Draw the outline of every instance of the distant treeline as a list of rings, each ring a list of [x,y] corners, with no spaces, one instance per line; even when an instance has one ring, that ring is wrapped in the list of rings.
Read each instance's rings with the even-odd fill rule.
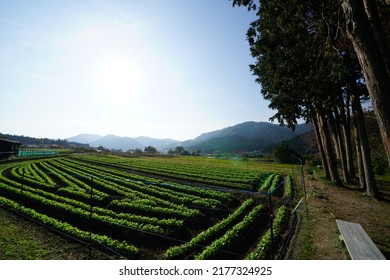
[[[22,146],[33,146],[31,145],[40,146],[56,146],[65,148],[78,147],[84,147],[88,148],[90,146],[87,144],[83,144],[75,142],[70,142],[66,140],[58,139],[57,140],[45,138],[36,138],[27,136],[23,136],[4,134],[0,133],[0,138],[16,141],[20,142]]]

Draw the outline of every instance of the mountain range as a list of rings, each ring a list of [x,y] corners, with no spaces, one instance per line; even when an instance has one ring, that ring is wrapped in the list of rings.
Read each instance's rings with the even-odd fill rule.
[[[181,143],[179,141],[170,139],[156,139],[148,137],[142,136],[133,138],[127,137],[123,137],[112,135],[101,136],[93,134],[79,134],[79,135],[72,137],[66,139],[70,142],[75,142],[87,144],[91,147],[97,147],[101,146],[108,149],[115,149],[125,151],[133,149],[143,149],[148,146],[152,146],[159,150],[163,150],[167,147]]]
[[[294,132],[291,129],[267,122],[259,122],[250,121],[231,126],[218,130],[204,133],[193,139],[183,141],[179,141],[171,139],[156,139],[142,136],[133,138],[110,135],[102,136],[91,134],[82,134],[72,137],[66,139],[70,142],[75,142],[87,144],[91,147],[97,147],[102,146],[109,149],[116,149],[124,151],[135,149],[143,149],[148,146],[152,146],[160,151],[172,149],[178,146],[182,146],[189,151],[196,151],[200,150],[204,154],[218,152],[222,153],[237,152],[256,151],[261,152],[278,143],[289,140],[296,136],[306,133],[312,130],[311,125],[305,124],[298,124]]]

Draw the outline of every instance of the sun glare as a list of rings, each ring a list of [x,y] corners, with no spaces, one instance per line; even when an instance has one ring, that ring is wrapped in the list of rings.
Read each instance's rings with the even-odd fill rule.
[[[127,58],[119,57],[112,57],[104,60],[101,64],[98,70],[98,79],[97,83],[100,91],[104,98],[109,100],[113,102],[118,102],[118,104],[130,101],[131,98],[134,97],[139,87],[140,79],[135,67]]]

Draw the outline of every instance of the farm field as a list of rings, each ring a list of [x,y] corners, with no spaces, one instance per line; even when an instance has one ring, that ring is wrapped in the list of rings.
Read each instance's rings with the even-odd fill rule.
[[[272,223],[274,245],[280,246],[287,231],[291,208],[292,181],[290,176],[286,176],[290,167],[281,168],[279,174],[269,169],[256,168],[259,164],[191,157],[159,158],[155,157],[130,158],[115,156],[93,155],[74,155],[68,156],[44,158],[4,163],[0,164],[0,207],[44,225],[50,229],[105,253],[111,258],[142,259],[266,259],[276,252],[271,252],[270,213],[274,216]]]

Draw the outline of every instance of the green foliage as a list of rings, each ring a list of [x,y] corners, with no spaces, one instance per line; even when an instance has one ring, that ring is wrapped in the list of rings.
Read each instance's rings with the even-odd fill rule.
[[[213,226],[202,232],[188,242],[181,245],[172,247],[167,250],[164,256],[165,259],[173,259],[177,258],[186,254],[196,247],[204,245],[221,232],[224,231],[240,218],[247,211],[253,206],[254,202],[252,199],[248,199],[233,213]]]
[[[190,153],[189,152],[185,150],[185,148],[181,146],[177,146],[173,151],[171,148],[168,152],[168,154],[177,155],[190,155]]]
[[[277,174],[271,173],[273,174],[269,174],[267,178],[261,186],[259,190],[262,191],[267,191],[269,190],[276,175]]]
[[[92,236],[93,242],[124,252],[127,256],[134,256],[139,251],[134,246],[117,240],[127,240],[129,231],[141,236],[148,234],[159,235],[175,234],[189,228],[198,232],[190,241],[180,246],[172,247],[166,251],[165,258],[170,259],[193,256],[198,253],[200,258],[212,258],[220,248],[227,246],[245,235],[245,231],[253,226],[253,219],[261,212],[262,206],[254,207],[255,202],[251,199],[245,201],[231,214],[198,233],[199,228],[192,229],[192,222],[202,220],[209,212],[214,213],[214,207],[229,209],[239,201],[234,193],[199,187],[195,187],[140,175],[126,170],[132,169],[179,178],[186,178],[195,182],[222,182],[246,189],[265,179],[271,173],[234,167],[236,165],[241,166],[241,161],[235,161],[234,166],[226,167],[190,164],[174,163],[156,159],[140,160],[106,156],[67,156],[8,163],[0,165],[0,199],[11,208],[31,217],[58,230],[88,242],[89,236],[88,230],[92,228]],[[198,248],[208,248],[205,254],[200,252]],[[219,216],[212,216],[210,221],[219,220]],[[225,162],[214,159],[212,164]],[[195,159],[202,163],[204,159]],[[272,180],[269,186],[272,188]],[[246,167],[251,163],[247,162]]]
[[[321,5],[317,5],[312,1],[298,1],[293,0],[281,2],[277,0],[271,1],[261,1],[257,14],[258,18],[249,26],[247,36],[251,53],[256,61],[251,67],[252,73],[256,76],[256,80],[261,86],[261,92],[265,100],[269,100],[269,107],[275,109],[276,113],[270,120],[277,120],[281,125],[286,124],[290,127],[295,127],[300,117],[309,120],[319,105],[329,108],[340,105],[339,95],[342,87],[351,79],[356,81],[361,80],[362,74],[358,71],[359,65],[350,41],[338,30],[344,19],[337,11],[341,8],[332,1],[324,1]]]
[[[256,259],[260,260],[265,258],[267,253],[269,252],[271,244],[271,230],[269,229],[263,236],[257,246],[256,250],[248,255],[246,259],[252,260],[256,260]],[[277,235],[283,225],[286,221],[287,217],[287,210],[286,206],[281,206],[278,211],[275,219],[273,225],[273,231],[275,236]]]
[[[144,152],[153,154],[157,153],[157,149],[155,147],[151,146],[148,146],[144,148]]]
[[[297,160],[293,157],[297,157],[299,158],[302,157],[292,149],[289,148],[286,144],[282,143],[280,143],[273,148],[272,151],[273,156],[276,162],[281,163],[288,164],[297,162],[295,161]]]
[[[201,253],[195,256],[195,259],[200,260],[210,259],[214,256],[221,250],[229,246],[248,230],[251,227],[258,217],[263,209],[263,205],[258,205],[251,210],[243,219],[242,221],[237,224],[229,230],[220,238],[216,240],[211,244],[204,249]]]
[[[110,205],[115,206],[123,211],[134,212],[134,211],[138,212],[142,212],[146,215],[153,215],[173,217],[181,219],[186,218],[192,218],[201,215],[200,211],[195,209],[191,209],[184,206],[178,206],[173,204],[171,205],[165,205],[165,207],[154,205],[155,201],[151,200],[145,199],[146,203],[139,200],[131,200],[124,199],[120,200],[113,200]]]
[[[293,189],[293,179],[291,175],[288,175],[285,180],[285,188],[284,197],[288,197],[291,196]]]
[[[203,166],[188,164],[184,164],[168,162],[155,161],[139,159],[128,159],[120,162],[115,158],[95,158],[93,162],[98,162],[115,166],[117,167],[130,168],[134,170],[142,171],[159,175],[169,176],[181,179],[185,179],[202,183],[207,183],[241,189],[252,189],[258,180],[259,172],[255,170],[247,170],[234,168],[230,168],[207,166]]]
[[[0,196],[0,206],[16,211],[20,212],[25,215],[33,219],[51,227],[83,241],[89,242],[89,232],[81,230],[75,227],[68,223],[57,220],[44,214],[42,214],[30,208],[22,207],[17,203],[9,199]],[[119,241],[111,238],[104,235],[92,234],[92,242],[96,244],[107,246],[115,250],[128,256],[135,256],[139,250],[135,246],[130,244],[125,241]]]
[[[280,187],[283,181],[283,180],[282,176],[278,175],[276,175],[272,181],[272,183],[269,189],[269,192],[272,194]]]
[[[373,165],[373,170],[376,175],[384,175],[390,172],[389,167],[387,160],[383,157],[377,157],[375,158],[374,159],[372,163]]]

